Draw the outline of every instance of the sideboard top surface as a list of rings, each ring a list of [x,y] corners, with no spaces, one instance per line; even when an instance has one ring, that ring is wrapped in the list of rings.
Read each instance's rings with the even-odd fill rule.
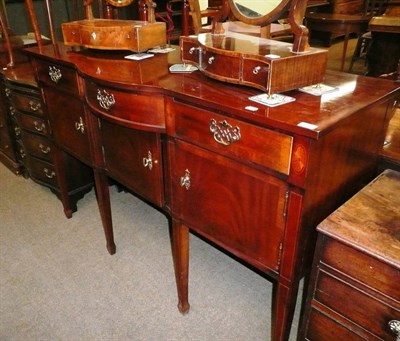
[[[239,117],[251,123],[283,130],[295,134],[307,136],[315,139],[333,129],[338,124],[358,111],[379,101],[386,101],[389,96],[400,97],[400,84],[391,81],[374,78],[372,82],[370,78],[327,70],[324,83],[338,89],[322,96],[315,96],[298,91],[290,91],[284,94],[295,98],[294,102],[274,107],[268,107],[250,100],[250,96],[261,94],[260,90],[238,85],[234,85],[214,80],[203,75],[198,71],[191,73],[169,73],[169,66],[181,62],[179,47],[169,54],[158,54],[153,57],[139,61],[128,60],[124,57],[132,52],[126,51],[95,51],[88,49],[78,51],[59,43],[57,50],[52,46],[44,46],[40,51],[37,47],[26,49],[27,53],[33,56],[68,65],[77,69],[82,75],[109,86],[132,91],[167,94],[188,101],[197,106],[224,112],[230,115]],[[248,110],[249,107],[256,107],[257,111]],[[311,125],[305,128],[304,123]]]

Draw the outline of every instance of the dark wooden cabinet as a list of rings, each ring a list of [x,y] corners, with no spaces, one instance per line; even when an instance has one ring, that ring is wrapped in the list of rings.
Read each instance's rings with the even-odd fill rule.
[[[312,280],[310,284],[301,340],[397,340],[400,335],[400,328],[391,331],[389,323],[396,320],[400,327],[399,285],[400,281],[400,260],[398,232],[400,219],[398,208],[400,203],[398,194],[400,190],[400,173],[393,171],[385,171],[379,177],[353,197],[318,226],[319,235],[314,262]]]
[[[9,133],[6,140],[2,137],[5,145],[4,149],[8,154],[8,158],[2,161],[18,174],[22,174],[47,187],[61,199],[64,193],[69,208],[65,210],[68,217],[76,208],[76,201],[92,188],[93,179],[92,170],[84,165],[76,159],[64,153],[58,153],[50,137],[51,131],[46,108],[42,97],[42,93],[35,80],[32,66],[29,62],[4,71],[3,76],[4,80],[3,84],[5,96],[5,101],[1,103],[7,108],[4,118],[4,127]],[[60,160],[63,165],[61,172],[57,171],[56,160]],[[62,188],[61,179],[65,180],[66,186]],[[3,135],[5,130],[1,130]]]

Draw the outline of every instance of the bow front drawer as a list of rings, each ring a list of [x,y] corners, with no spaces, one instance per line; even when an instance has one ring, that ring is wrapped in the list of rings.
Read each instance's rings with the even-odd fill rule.
[[[43,107],[41,102],[39,98],[37,98],[19,93],[15,92],[13,92],[11,96],[11,100],[14,107],[18,110],[30,113],[37,114],[35,115],[43,116]]]
[[[242,121],[221,115],[213,112],[175,101],[172,99],[167,99],[167,130],[169,134],[176,137],[236,159],[245,163],[255,163],[281,173],[289,175],[293,138],[294,137],[271,130],[249,124]]]
[[[165,129],[164,108],[164,99],[163,95],[152,93],[141,93],[117,90],[113,88],[103,86],[91,81],[86,81],[86,96],[87,102],[90,108],[99,115],[104,116],[115,123],[119,123],[126,126],[144,130],[157,131],[162,131]]]

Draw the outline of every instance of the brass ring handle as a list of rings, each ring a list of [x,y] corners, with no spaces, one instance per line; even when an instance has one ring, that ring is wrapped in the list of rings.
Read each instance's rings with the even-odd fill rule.
[[[41,103],[37,102],[30,100],[32,101],[29,101],[30,110],[34,112],[38,111],[41,107]]]
[[[396,341],[400,341],[400,321],[398,320],[392,320],[388,322],[388,325],[390,329],[396,336]]]
[[[57,84],[62,77],[61,70],[54,66],[49,66],[49,70],[48,73],[50,77],[50,78],[53,82]]]
[[[255,75],[257,75],[261,69],[261,66],[256,66],[255,68],[254,66],[252,73]]]
[[[51,150],[51,149],[48,145],[45,149],[45,146],[43,144],[39,144],[39,148],[42,153],[44,154],[48,154]]]
[[[215,62],[215,56],[213,56],[208,59],[208,64],[211,64],[209,65],[213,64],[214,60]]]
[[[56,175],[54,171],[50,172],[47,168],[44,168],[43,170],[45,174],[46,177],[50,179],[55,177]]]
[[[46,127],[44,123],[40,123],[42,124],[38,123],[40,122],[34,121],[34,126],[35,130],[39,132],[43,132],[44,131]]]
[[[209,127],[210,131],[213,135],[215,141],[220,144],[226,146],[230,145],[233,141],[239,141],[241,138],[240,127],[233,127],[225,120],[218,122],[214,119],[211,119]]]
[[[191,183],[190,175],[190,171],[187,169],[186,169],[184,174],[180,179],[180,183],[181,187],[185,187],[187,191],[188,190],[189,190]]]

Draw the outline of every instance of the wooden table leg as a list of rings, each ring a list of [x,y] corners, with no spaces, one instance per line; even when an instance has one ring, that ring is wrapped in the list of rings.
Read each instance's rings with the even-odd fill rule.
[[[341,64],[341,69],[339,70],[343,71],[344,69],[345,62],[347,51],[349,36],[348,28],[346,26],[345,35],[343,49]]]
[[[186,313],[189,311],[190,305],[188,301],[188,286],[189,264],[189,231],[188,227],[177,221],[173,219],[172,226],[172,239],[173,255],[177,287],[178,295],[178,308],[181,313]]]
[[[298,291],[299,283],[297,280],[297,282],[293,282],[288,285],[279,282],[274,286],[273,305],[272,324],[271,322],[272,330],[272,340],[277,341],[285,341],[289,339],[291,327],[291,323],[293,319],[296,303]]]
[[[100,213],[103,227],[105,235],[107,248],[108,252],[112,255],[116,253],[116,246],[114,242],[112,218],[109,189],[108,178],[103,172],[98,170],[94,170],[95,185],[96,189],[96,193],[97,201]]]

